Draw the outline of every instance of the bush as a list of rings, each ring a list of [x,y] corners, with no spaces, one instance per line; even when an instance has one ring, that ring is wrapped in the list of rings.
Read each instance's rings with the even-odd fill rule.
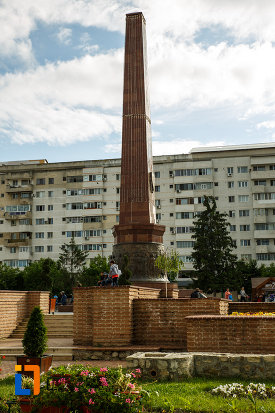
[[[44,323],[42,311],[39,307],[34,307],[29,320],[27,326],[22,343],[23,344],[24,354],[30,357],[42,357],[45,351],[47,346],[47,342],[46,327]]]

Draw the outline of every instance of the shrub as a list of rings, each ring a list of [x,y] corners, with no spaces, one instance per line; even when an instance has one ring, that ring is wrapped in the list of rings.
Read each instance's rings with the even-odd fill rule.
[[[44,353],[47,346],[47,342],[46,327],[44,323],[43,317],[43,313],[39,307],[34,307],[29,320],[27,326],[22,343],[23,344],[24,354],[30,357],[41,357]]]

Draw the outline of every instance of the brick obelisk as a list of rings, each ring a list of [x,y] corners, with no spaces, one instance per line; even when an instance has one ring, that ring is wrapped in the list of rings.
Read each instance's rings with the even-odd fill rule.
[[[154,260],[163,250],[163,235],[166,227],[155,223],[155,208],[154,185],[151,130],[150,110],[148,90],[146,46],[146,24],[143,14],[139,13],[126,14],[125,58],[124,63],[123,117],[121,173],[120,204],[120,223],[114,227],[113,233],[115,240],[115,244],[113,248],[113,256],[121,268],[124,254],[129,256],[129,266],[133,273],[132,282],[164,282],[168,280],[154,265]]]

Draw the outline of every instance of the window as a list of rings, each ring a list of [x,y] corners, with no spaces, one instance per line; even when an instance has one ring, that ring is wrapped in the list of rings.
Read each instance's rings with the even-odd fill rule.
[[[182,169],[180,170],[175,170],[175,176],[191,176],[196,175],[196,170],[194,169]],[[173,171],[171,171],[170,170],[169,175],[173,174]]]
[[[49,226],[51,224],[53,224],[53,218],[48,218],[48,222]]]
[[[194,244],[194,241],[178,241],[176,242],[177,248],[193,248]]]
[[[0,220],[0,224],[3,224],[5,222],[2,220]]]
[[[116,210],[119,211],[120,207],[120,202],[116,201]]]
[[[253,171],[265,171],[265,165],[255,165],[257,166],[253,166]]]
[[[263,186],[266,186],[266,180],[255,180],[254,183],[255,186],[261,186],[259,185]]]
[[[21,182],[21,186],[26,186],[30,184],[30,180],[28,179],[22,179]]]
[[[52,245],[48,245],[47,248],[47,252],[52,252],[53,250],[53,246]]]
[[[116,193],[119,194],[120,192],[120,188],[116,188]]]
[[[234,181],[229,181],[228,184],[228,188],[234,188]]]
[[[40,252],[44,252],[44,246],[35,246],[35,252],[42,253]]]
[[[48,191],[48,197],[53,197],[54,196],[54,192],[52,191]]]
[[[202,183],[197,183],[193,185],[194,190],[209,189],[213,188],[213,183],[211,182],[200,182]],[[188,184],[191,185],[193,184]],[[216,184],[215,186],[217,186]],[[192,189],[191,187],[190,189]]]
[[[158,199],[156,199],[155,201],[155,205],[158,209],[158,206],[160,209],[161,205],[161,201]]]
[[[190,233],[194,232],[194,227],[190,226],[186,226],[188,227],[176,227],[176,232],[179,234],[186,233]]]
[[[232,167],[227,167],[227,173],[229,174],[233,174],[234,170],[234,168]]]
[[[157,213],[156,216],[156,220],[159,220],[157,221],[161,220],[161,213]]]
[[[116,215],[116,223],[119,223],[119,215]]]
[[[120,174],[116,174],[116,180],[120,180]]]
[[[47,237],[48,239],[53,238],[53,232],[47,232]]]
[[[270,184],[271,186],[275,186],[275,180],[270,180]]]
[[[218,168],[214,168],[214,172],[218,172]]]
[[[107,179],[107,175],[99,174],[95,174],[91,175],[85,175],[83,176],[83,180],[84,182],[91,181],[106,181]]]
[[[275,170],[275,164],[271,165],[269,167],[270,170]]]
[[[20,247],[19,248],[19,252],[29,252],[30,251],[30,247],[26,246],[22,246]]]
[[[45,211],[45,205],[37,205],[36,207],[36,211],[42,212],[40,211]]]
[[[83,209],[83,204],[81,203],[69,203],[67,204],[66,205],[66,209],[68,210]]]
[[[155,192],[160,192],[160,185],[156,185],[158,186],[155,186]]]
[[[194,204],[194,198],[176,198],[176,205],[183,205]]]
[[[186,183],[184,184],[176,184],[175,186],[175,190],[179,191],[180,190],[193,190],[194,186],[192,183]]]
[[[45,178],[40,178],[36,179],[36,184],[39,185],[45,185]]]
[[[257,239],[256,241],[256,245],[258,246],[265,245],[269,245],[269,239]]]
[[[155,178],[160,178],[160,173],[161,172],[157,171],[155,173]]]
[[[250,240],[248,239],[241,239],[240,242],[240,246],[241,246],[245,247],[250,246]]]
[[[30,225],[31,221],[30,223],[30,219],[20,219],[19,221],[19,225]]]
[[[274,261],[275,259],[275,253],[259,253],[261,254],[256,254],[256,259],[260,261]]]
[[[255,193],[254,195],[254,199],[257,200],[274,200],[275,198],[275,193]]]
[[[235,202],[235,196],[229,196],[228,199],[230,203]]]
[[[250,225],[240,225],[240,231],[250,231]]]
[[[35,238],[44,238],[44,232],[36,232],[35,234]]]
[[[170,213],[169,216],[172,217],[175,215],[172,213]]]
[[[248,202],[249,198],[249,196],[247,195],[239,195],[238,198],[240,203],[243,203]]]
[[[249,210],[239,210],[239,217],[245,217],[249,216]]]
[[[36,219],[36,225],[43,225],[45,223],[45,219],[43,218],[39,218],[41,219]]]
[[[98,209],[102,208],[102,202],[87,202],[89,203],[84,203],[83,206],[84,209]],[[103,203],[104,206],[107,203]],[[78,209],[77,207],[76,209]]]
[[[83,182],[83,176],[81,175],[77,176],[68,176],[67,178],[67,182],[70,183],[79,182]],[[64,178],[63,179],[64,181]]]
[[[238,168],[238,173],[247,173],[248,171],[248,167],[246,166],[241,166],[239,167]]]
[[[236,231],[236,225],[230,225],[230,230],[231,232]]]
[[[44,198],[45,196],[45,191],[36,191],[35,197],[38,198]]]
[[[194,217],[194,213],[192,212],[176,212],[176,219],[193,219]]]
[[[275,228],[275,223],[259,223],[255,224],[255,230],[274,230]]]
[[[230,210],[229,213],[229,217],[235,217],[235,210]]]
[[[15,220],[11,220],[11,226],[16,226],[16,221]]]
[[[13,193],[12,195],[12,199],[18,199],[18,193]]]
[[[48,184],[54,184],[54,178],[48,178]]]
[[[264,208],[258,208],[254,209],[254,215],[257,216],[267,216],[268,214],[268,209]]]
[[[190,263],[194,261],[192,257],[193,256],[188,256],[184,255],[186,256],[181,256],[179,257],[182,261],[186,263]]]
[[[248,181],[238,181],[238,185],[240,189],[241,188],[248,187]]]
[[[29,192],[22,192],[21,194],[21,198],[25,199],[26,198],[31,198],[31,193]]]
[[[48,211],[52,211],[53,209],[53,205],[48,205]]]
[[[10,249],[10,253],[16,253],[16,247],[11,247]]]

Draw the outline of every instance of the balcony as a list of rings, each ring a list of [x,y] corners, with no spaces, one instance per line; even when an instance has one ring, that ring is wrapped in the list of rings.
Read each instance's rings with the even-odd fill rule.
[[[31,218],[32,216],[32,212],[30,211],[26,211],[28,212],[17,212],[11,213],[5,212],[3,215],[3,217],[7,220],[15,220]]]
[[[26,192],[32,192],[33,190],[33,186],[32,184],[26,185],[15,185],[17,186],[9,185],[10,184],[6,185],[6,192],[9,193]]]
[[[29,246],[30,244],[31,238],[19,239],[13,239],[9,238],[4,240],[4,246],[9,247]]]

